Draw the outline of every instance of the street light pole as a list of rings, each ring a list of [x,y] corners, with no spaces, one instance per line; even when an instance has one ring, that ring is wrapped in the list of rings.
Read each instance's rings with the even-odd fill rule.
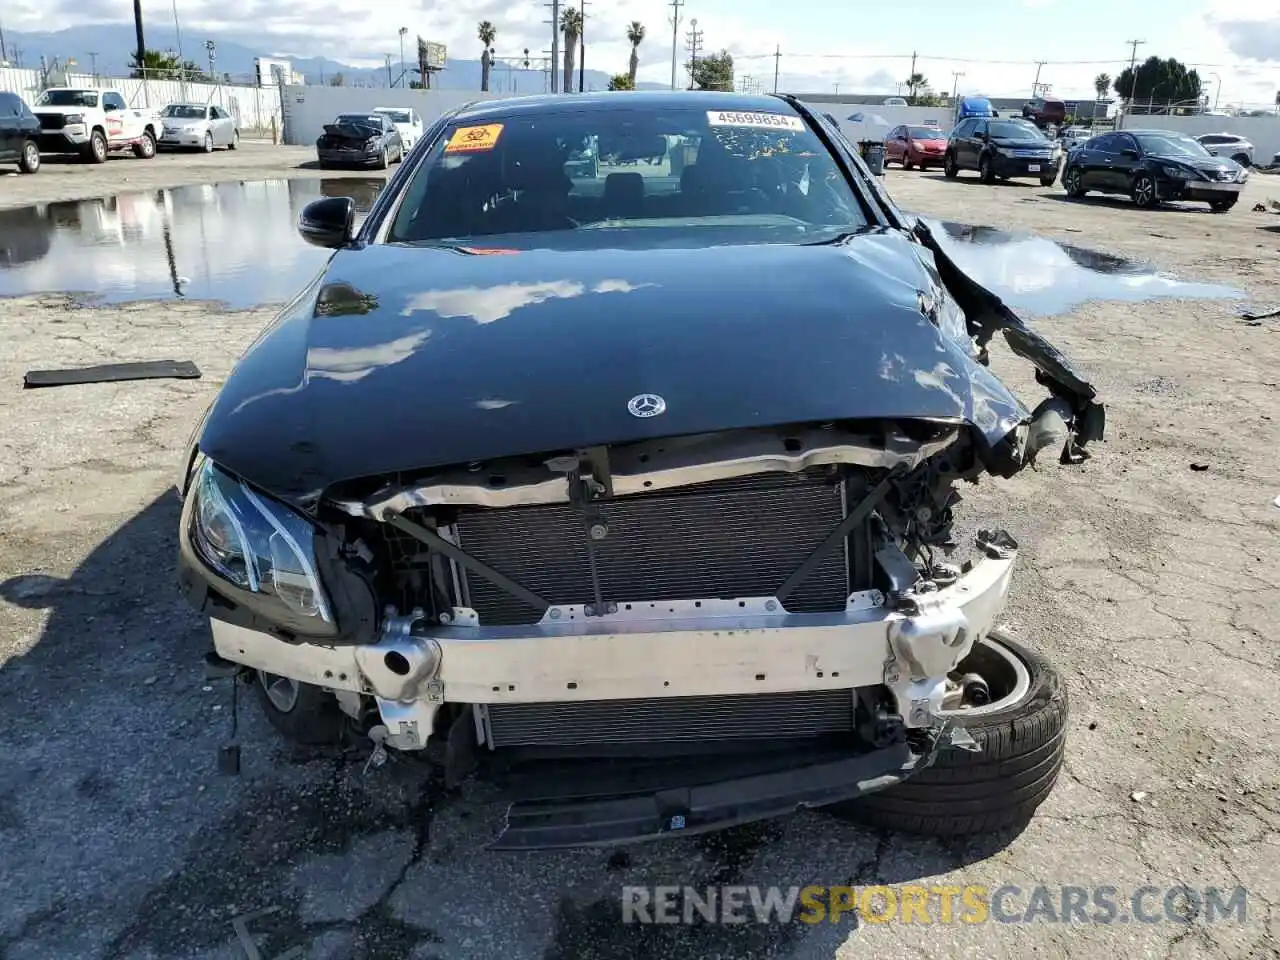
[[[1215,113],[1218,111],[1221,89],[1221,79],[1219,75],[1215,73],[1210,73],[1207,75],[1214,77],[1217,82],[1215,92],[1214,105],[1213,109]]]
[[[585,89],[585,8],[586,0],[580,0],[580,22],[579,45],[579,93],[583,93]]]
[[[400,60],[401,70],[399,82],[403,87],[406,75],[405,50],[404,46],[408,28],[403,26],[398,30],[400,45]]]

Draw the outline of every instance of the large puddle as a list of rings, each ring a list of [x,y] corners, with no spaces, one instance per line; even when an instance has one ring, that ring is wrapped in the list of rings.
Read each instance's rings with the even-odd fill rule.
[[[0,295],[52,292],[94,293],[108,302],[181,297],[224,301],[236,308],[289,300],[323,265],[329,252],[305,244],[294,230],[302,206],[323,196],[353,196],[359,212],[366,213],[386,181],[370,178],[327,178],[224,183],[126,194],[104,199],[62,202],[0,212]],[[1037,315],[1059,314],[1089,300],[1144,300],[1159,297],[1242,297],[1230,288],[1179,280],[1141,264],[1030,235],[1009,234],[993,228],[933,222],[934,232],[960,267],[1016,308]]]
[[[1015,310],[1041,316],[1065,313],[1084,303],[1097,300],[1142,301],[1160,298],[1241,298],[1245,293],[1226,286],[1181,280],[1141,263],[1088,249],[1063,244],[1031,234],[1013,234],[992,227],[929,221],[933,234],[950,258],[976,281],[1001,297]]]

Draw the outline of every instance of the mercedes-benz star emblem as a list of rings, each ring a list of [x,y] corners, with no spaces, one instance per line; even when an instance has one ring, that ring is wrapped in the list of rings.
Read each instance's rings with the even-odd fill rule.
[[[650,418],[662,414],[666,409],[666,401],[659,395],[646,393],[635,396],[628,403],[627,408],[632,415],[639,418]]]

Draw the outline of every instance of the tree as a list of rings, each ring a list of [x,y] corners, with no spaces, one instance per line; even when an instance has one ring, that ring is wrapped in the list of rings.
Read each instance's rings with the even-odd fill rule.
[[[1153,55],[1135,69],[1125,68],[1113,82],[1113,88],[1118,95],[1127,102],[1128,112],[1134,112],[1134,105],[1145,101],[1148,107],[1198,103],[1202,95],[1202,85],[1198,73],[1172,58],[1162,59]]]
[[[610,78],[608,85],[609,91],[621,91],[634,90],[634,83],[631,77],[627,74],[618,74]]]
[[[913,102],[918,89],[928,87],[928,81],[921,73],[915,72],[904,82],[909,89],[909,102]]]
[[[1112,79],[1109,74],[1104,72],[1099,74],[1095,77],[1093,82],[1097,98],[1099,100],[1105,99],[1112,83]]]
[[[732,91],[734,87],[734,70],[733,59],[726,49],[719,53],[701,57],[688,66],[696,90],[707,90]]]
[[[138,64],[136,51],[130,55],[130,74],[132,78],[155,79],[186,79],[192,82],[215,82],[213,78],[191,61],[180,61],[176,54],[168,51],[144,50],[144,59],[142,64]]]
[[[574,70],[576,59],[577,48],[583,25],[581,11],[571,6],[565,8],[561,15],[560,28],[564,36],[565,46],[563,57],[564,79],[562,90],[566,92],[572,92],[574,85]]]
[[[625,89],[634,89],[638,67],[638,47],[644,39],[646,34],[645,27],[638,21],[633,21],[627,26],[626,37],[631,46],[628,75],[629,79],[629,86]]]
[[[478,37],[482,42],[484,48],[481,61],[482,69],[482,92],[488,92],[490,88],[490,77],[492,66],[492,49],[496,36],[496,28],[489,20],[481,20],[478,25]]]

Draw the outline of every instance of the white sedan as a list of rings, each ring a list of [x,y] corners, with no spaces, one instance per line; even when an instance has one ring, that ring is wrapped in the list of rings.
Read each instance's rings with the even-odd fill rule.
[[[424,125],[420,115],[416,109],[399,107],[378,107],[372,112],[387,116],[392,122],[401,136],[406,153],[411,150],[423,134]]]

